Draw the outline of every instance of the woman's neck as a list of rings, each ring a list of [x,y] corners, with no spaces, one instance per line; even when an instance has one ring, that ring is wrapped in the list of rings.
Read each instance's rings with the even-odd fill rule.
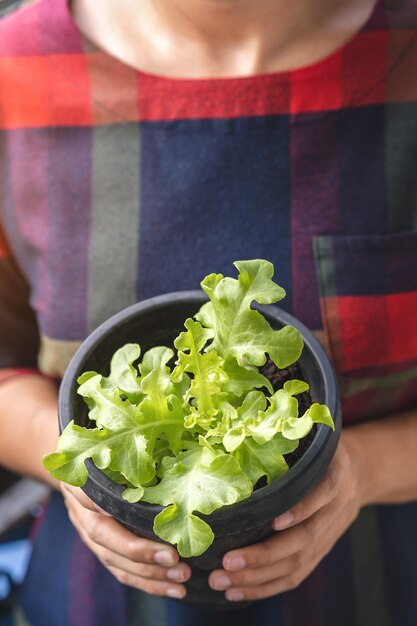
[[[342,45],[363,25],[370,13],[375,0],[285,0],[99,0],[72,0],[72,14],[81,31],[100,47],[129,65],[151,73],[190,78],[220,76],[238,76],[292,69],[318,61]]]
[[[310,22],[314,20],[322,4],[329,0],[317,0],[313,3],[309,0],[141,0],[141,6],[161,27],[167,27],[176,34],[204,45],[212,49],[245,46],[251,41],[273,42],[284,45],[294,34],[306,28]],[[135,0],[122,0],[127,4],[133,4]]]

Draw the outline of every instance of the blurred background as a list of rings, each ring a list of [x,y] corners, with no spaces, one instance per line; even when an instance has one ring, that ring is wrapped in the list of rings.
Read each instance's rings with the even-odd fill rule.
[[[35,520],[42,512],[43,506],[42,504],[48,495],[48,489],[35,481],[22,478],[0,467],[0,626],[11,626],[13,601],[18,585],[25,573],[31,550],[30,535],[33,530]],[[28,0],[0,0],[0,19],[15,10]]]
[[[19,6],[19,5],[24,3],[24,0],[0,0],[0,16],[4,15],[8,12],[13,10]]]
[[[36,522],[43,513],[44,503],[48,498],[49,490],[46,486],[36,481],[18,476],[0,467],[0,626],[12,626],[13,601],[19,585],[25,574],[31,551],[31,544],[30,537],[36,530]],[[0,0],[0,20],[24,4],[28,4],[34,0]]]

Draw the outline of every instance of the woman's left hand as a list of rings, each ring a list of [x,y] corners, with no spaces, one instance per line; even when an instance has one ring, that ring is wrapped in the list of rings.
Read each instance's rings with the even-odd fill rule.
[[[214,570],[210,575],[209,583],[212,588],[218,590],[226,590],[226,598],[231,601],[258,600],[293,589],[300,585],[328,553],[357,516],[361,507],[364,503],[361,491],[361,475],[358,465],[359,459],[353,453],[351,437],[343,433],[335,455],[322,481],[312,492],[291,509],[272,521],[272,527],[279,532],[260,543],[228,552],[223,559],[223,569]]]

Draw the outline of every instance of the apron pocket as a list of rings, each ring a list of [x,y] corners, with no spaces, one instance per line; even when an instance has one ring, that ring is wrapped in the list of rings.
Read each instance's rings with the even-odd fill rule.
[[[417,232],[384,235],[364,236],[322,236],[314,238],[313,244],[324,330],[328,349],[338,372],[341,390],[345,422],[350,423],[406,409],[417,404]]]

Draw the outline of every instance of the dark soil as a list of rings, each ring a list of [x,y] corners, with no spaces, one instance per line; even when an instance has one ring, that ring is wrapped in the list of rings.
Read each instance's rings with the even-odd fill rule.
[[[268,358],[266,364],[260,368],[261,373],[270,381],[275,392],[283,387],[285,382],[294,379],[304,380],[304,376],[297,362],[284,369],[279,369],[272,360]],[[304,455],[312,442],[316,433],[317,425],[315,424],[309,434],[309,435],[302,439],[297,449],[291,453],[284,456],[290,468]],[[312,399],[309,390],[297,396],[299,404],[299,415],[303,415],[307,409],[312,405]]]

